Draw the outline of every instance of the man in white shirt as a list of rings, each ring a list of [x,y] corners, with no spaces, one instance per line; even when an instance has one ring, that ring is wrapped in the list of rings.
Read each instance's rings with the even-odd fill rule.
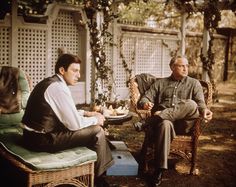
[[[38,83],[33,90],[28,100],[25,112],[22,121],[24,128],[24,139],[27,144],[32,150],[54,152],[78,146],[86,146],[96,152],[98,157],[95,166],[95,175],[99,181],[102,181],[98,178],[114,163],[109,146],[106,139],[104,131],[102,127],[105,119],[103,115],[100,113],[81,110],[77,110],[69,89],[67,85],[74,85],[77,83],[80,76],[80,59],[76,56],[69,54],[64,54],[59,57],[55,67],[55,75],[47,78]],[[99,186],[105,186],[104,184]]]

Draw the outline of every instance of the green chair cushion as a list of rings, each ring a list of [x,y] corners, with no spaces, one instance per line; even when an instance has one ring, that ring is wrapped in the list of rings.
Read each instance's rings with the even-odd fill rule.
[[[30,90],[28,81],[26,76],[24,72],[20,69],[19,80],[19,85],[21,92],[21,108],[24,109],[26,108],[27,101],[30,94]]]
[[[1,114],[0,117],[0,128],[3,125],[19,125],[19,123],[20,123],[24,113],[24,110],[19,111],[21,112],[10,114]]]
[[[78,147],[54,153],[42,152],[37,152],[31,151],[27,149],[22,146],[22,133],[16,128],[8,128],[7,132],[5,128],[4,132],[0,130],[0,143],[2,147],[10,153],[15,156],[20,160],[24,162],[29,167],[34,170],[56,170],[70,167],[72,166],[81,164],[88,161],[96,161],[97,157],[96,152],[93,151],[85,147]]]

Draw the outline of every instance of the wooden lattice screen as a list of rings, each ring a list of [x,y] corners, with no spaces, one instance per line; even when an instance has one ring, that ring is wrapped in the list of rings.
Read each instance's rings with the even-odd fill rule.
[[[121,99],[129,99],[129,94],[128,89],[126,85],[126,80],[127,82],[128,75],[123,66],[122,60],[125,61],[129,69],[132,69],[132,76],[136,74],[145,73],[149,73],[154,75],[158,77],[161,77],[170,75],[169,61],[171,57],[171,53],[177,50],[177,40],[178,42],[177,36],[172,36],[166,35],[162,36],[145,33],[137,33],[127,31],[122,33],[121,38],[121,46],[119,50],[120,54],[122,54],[123,58],[118,58],[118,63],[114,65],[116,72],[116,89],[117,93]]]
[[[10,64],[10,28],[5,26],[4,27],[0,27],[0,65],[2,65],[9,66]]]
[[[33,85],[37,84],[39,81],[46,77],[47,64],[46,63],[46,31],[45,29],[41,29],[27,28],[20,27],[18,28],[17,49],[17,63],[18,67],[22,69],[27,72],[27,73],[30,77]]]
[[[79,31],[77,26],[74,21],[73,12],[61,10],[58,15],[56,20],[52,22],[51,32],[52,36],[51,40],[52,48],[52,57],[51,72],[54,73],[54,71],[55,63],[58,57],[58,49],[63,47],[64,48],[70,53],[72,54],[76,54],[80,56],[81,52],[81,43],[79,43]]]
[[[17,17],[12,28],[11,19],[8,18],[0,23],[0,65],[12,65],[20,67],[30,75],[34,86],[41,80],[54,74],[54,66],[59,54],[57,49],[62,48],[66,49],[70,53],[79,55],[82,59],[83,65],[81,73],[83,77],[80,83],[71,90],[75,93],[75,99],[82,103],[90,103],[91,85],[94,81],[91,76],[92,68],[89,47],[89,38],[87,38],[88,31],[85,27],[81,28],[78,21],[81,17],[77,16],[82,13],[74,8],[58,6],[56,15],[53,11],[51,17],[49,14],[49,20],[47,24],[25,23],[21,17]],[[128,88],[126,83],[129,77],[122,62],[124,59],[129,69],[132,69],[132,75],[145,72],[150,73],[156,76],[165,76],[169,75],[170,71],[169,67],[170,53],[176,50],[178,40],[176,35],[161,34],[161,35],[142,32],[134,32],[126,30],[122,30],[122,25],[114,25],[111,29],[112,35],[116,38],[115,45],[108,45],[105,49],[107,62],[111,67],[113,71],[113,77],[108,78],[114,80],[113,89],[118,99],[128,99],[129,95]],[[117,33],[117,28],[121,31]],[[121,53],[124,58],[121,58]]]

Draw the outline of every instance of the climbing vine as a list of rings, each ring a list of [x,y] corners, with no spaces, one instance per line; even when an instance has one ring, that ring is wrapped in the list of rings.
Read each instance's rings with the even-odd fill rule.
[[[84,1],[85,5],[85,9],[87,16],[90,20],[87,22],[90,34],[90,44],[92,53],[92,57],[94,58],[95,67],[97,68],[97,78],[106,79],[107,79],[111,70],[111,69],[106,63],[105,44],[106,46],[105,38],[107,37],[111,37],[111,35],[108,31],[108,27],[110,22],[111,22],[113,15],[110,9],[111,1],[105,1],[99,0],[101,1]],[[98,12],[102,13],[104,17],[103,23],[102,24],[101,29],[98,27],[101,27],[97,24],[96,15]]]
[[[113,72],[110,66],[106,61],[106,56],[105,49],[106,45],[112,44],[112,34],[108,30],[109,25],[114,18],[115,18],[115,14],[111,10],[112,0],[102,0],[92,1],[88,0],[84,2],[84,7],[88,20],[87,24],[89,29],[90,37],[90,46],[92,54],[93,61],[96,69],[95,74],[95,84],[92,86],[96,94],[97,91],[97,98],[93,101],[100,104],[107,101],[109,96],[107,92],[111,92],[112,88],[112,83],[111,79]],[[100,25],[98,25],[97,18],[98,14],[102,14],[101,15]],[[100,82],[100,86],[102,87],[102,90],[99,90],[97,82]],[[107,91],[103,89],[106,84]]]
[[[127,78],[126,77],[127,82],[126,80],[126,85],[128,88],[130,77],[131,79],[132,73],[132,68],[130,68],[125,58],[123,51],[123,34],[120,38],[119,46],[120,50],[120,57],[122,61],[122,64],[125,70]],[[134,64],[135,56],[135,49],[132,53],[131,62],[131,64]]]
[[[173,57],[171,56],[176,56],[176,55],[178,52],[180,48],[180,45],[178,40],[177,43],[177,48],[175,49],[171,49],[171,48],[165,40],[160,40],[162,41],[162,45],[166,47],[169,51],[170,56]]]
[[[213,41],[213,33],[214,31],[217,27],[220,20],[221,20],[221,16],[219,8],[219,1],[214,0],[210,0],[208,3],[208,5],[204,11],[204,24],[207,29],[209,32],[210,38],[209,43],[209,47],[207,52],[207,56],[204,56],[201,52],[201,57],[200,55],[203,65],[203,69],[207,71],[209,76],[210,82],[212,83],[213,87],[213,100],[216,100],[217,96],[216,84],[215,82],[213,70],[213,67],[215,63],[215,59],[214,54],[212,51]]]

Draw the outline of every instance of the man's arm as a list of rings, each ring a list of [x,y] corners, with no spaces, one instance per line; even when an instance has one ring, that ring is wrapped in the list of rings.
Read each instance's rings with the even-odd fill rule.
[[[98,125],[103,126],[105,119],[104,115],[100,114],[102,113],[97,112],[93,111],[95,112],[85,111],[84,114],[84,116],[91,117],[96,117],[98,121],[97,124]]]
[[[154,104],[155,98],[158,92],[158,85],[155,83],[150,86],[150,87],[141,98],[139,102],[140,106],[144,109],[147,110],[151,110],[153,108]]]
[[[213,113],[207,108],[204,96],[203,89],[199,81],[197,81],[195,86],[194,87],[193,100],[197,103],[200,114],[202,115],[204,119],[208,120],[208,121],[212,119],[212,117]]]
[[[68,129],[73,131],[76,130],[89,126],[99,124],[101,120],[99,116],[86,117],[79,115],[76,108],[72,97],[69,89],[64,83],[60,82],[55,82],[57,83],[52,83],[47,89],[44,96],[49,105],[50,105],[55,113],[59,119]]]

